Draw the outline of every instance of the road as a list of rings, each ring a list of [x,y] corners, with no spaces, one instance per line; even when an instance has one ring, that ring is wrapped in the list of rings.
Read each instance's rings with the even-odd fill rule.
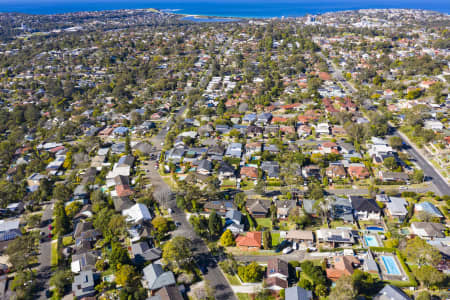
[[[44,242],[40,242],[40,253],[38,259],[39,264],[37,277],[39,290],[39,299],[48,299],[46,292],[49,288],[49,280],[51,276],[51,239],[47,237],[50,232],[48,228],[52,221],[54,203],[49,203],[45,208],[43,214],[42,214],[40,231],[45,233]]]
[[[431,179],[431,181],[434,186],[436,191],[439,196],[450,195],[450,187],[444,179],[438,172],[431,164],[428,160],[424,158],[417,148],[416,148],[414,144],[410,143],[409,139],[403,134],[394,128],[391,127],[394,132],[393,135],[400,137],[403,141],[405,145],[405,149],[411,157],[415,158],[413,161],[421,168],[426,176]]]
[[[397,130],[395,127],[390,126],[390,131],[394,133],[392,134],[401,138],[404,144],[405,148],[408,153],[423,171],[425,176],[431,179],[432,184],[434,188],[433,190],[440,196],[446,195],[450,195],[450,187],[441,175],[421,153],[416,149],[414,144],[410,142],[408,138]],[[346,80],[342,74],[342,70],[320,52],[319,55],[320,56],[327,61],[330,70],[333,74],[336,80],[337,80],[343,84],[344,88],[351,93],[357,92],[356,88],[352,84]]]
[[[177,207],[174,197],[167,196],[172,194],[171,188],[166,184],[157,171],[155,167],[156,161],[149,161],[147,165],[142,167],[146,170],[147,177],[154,187],[155,195],[158,193],[165,195],[165,197],[154,197],[162,201],[161,205],[172,210],[171,216],[175,222],[179,222],[180,226],[173,232],[173,236],[183,236],[191,240],[193,245],[192,250],[194,255],[194,259],[203,272],[204,277],[215,291],[215,299],[220,300],[237,300],[227,280],[220,269],[215,259],[211,254],[204,241],[197,235],[188,221],[185,212]],[[161,129],[159,133],[150,140],[159,152],[162,150],[161,143],[164,141],[168,131],[167,129],[174,123],[169,120],[165,127]],[[184,113],[185,108],[182,108],[176,115],[177,118]]]

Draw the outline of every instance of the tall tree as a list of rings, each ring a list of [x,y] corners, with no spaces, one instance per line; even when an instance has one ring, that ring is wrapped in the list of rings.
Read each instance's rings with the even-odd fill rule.
[[[213,238],[217,236],[221,233],[223,226],[221,217],[214,211],[209,215],[208,227],[210,234],[211,237]]]
[[[329,296],[329,299],[340,300],[351,300],[356,299],[357,293],[357,292],[354,286],[352,278],[349,276],[343,276],[337,280],[335,286],[332,290]]]

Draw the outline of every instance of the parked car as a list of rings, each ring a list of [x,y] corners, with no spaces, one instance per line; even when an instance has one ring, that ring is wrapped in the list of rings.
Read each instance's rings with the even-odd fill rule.
[[[287,240],[282,241],[280,244],[279,244],[275,250],[276,253],[278,253],[288,246],[289,246],[289,241]]]
[[[284,249],[283,248],[283,252],[282,250],[283,254],[288,254],[293,251],[292,247],[289,246]]]

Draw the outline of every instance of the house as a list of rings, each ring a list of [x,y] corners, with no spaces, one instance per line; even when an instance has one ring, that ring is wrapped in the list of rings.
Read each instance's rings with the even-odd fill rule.
[[[101,252],[99,251],[90,251],[84,253],[72,255],[71,270],[74,273],[78,273],[82,271],[95,271],[95,264],[97,260],[97,258],[101,256]]]
[[[330,133],[330,128],[328,123],[320,123],[316,125],[315,130],[317,134],[322,134],[329,135]]]
[[[265,285],[267,289],[274,291],[279,291],[288,287],[288,281],[280,278],[278,277],[269,277],[265,279]]]
[[[161,264],[152,263],[146,266],[143,270],[144,275],[143,278],[143,285],[152,292],[160,289],[167,286],[174,286],[176,283],[174,274],[170,271],[164,272]]]
[[[352,232],[348,229],[328,229],[324,228],[316,231],[317,241],[323,243],[328,246],[333,248],[336,247],[343,247],[352,246],[355,242]]]
[[[395,172],[379,171],[378,176],[383,182],[409,182],[409,177],[406,173],[400,172]]]
[[[247,143],[245,147],[246,151],[246,156],[250,156],[255,154],[259,152],[261,152],[262,147],[262,143],[260,142],[255,142],[251,143]]]
[[[329,167],[327,168],[325,173],[327,177],[334,179],[338,178],[339,179],[344,179],[346,176],[346,172],[344,166],[341,164],[331,163]]]
[[[138,203],[127,209],[122,211],[122,215],[125,216],[127,221],[130,222],[137,223],[143,221],[150,221],[152,218],[148,209],[146,205],[142,203]]]
[[[411,229],[412,233],[418,236],[423,239],[425,239],[444,238],[445,236],[444,232],[446,228],[443,224],[439,223],[427,222],[412,222],[411,225]]]
[[[225,216],[226,220],[226,229],[230,230],[231,232],[236,234],[242,232],[244,232],[244,225],[242,220],[243,218],[242,214],[238,211],[233,209],[226,212]]]
[[[283,280],[287,280],[289,276],[289,267],[287,262],[278,258],[273,258],[268,260],[267,265],[267,272],[266,274],[267,278],[274,277],[275,277],[279,278]]]
[[[320,179],[320,167],[316,165],[309,165],[304,167],[303,167],[301,171],[304,178],[314,177],[318,179]]]
[[[335,197],[334,201],[331,202],[331,215],[333,219],[340,219],[344,221],[345,222],[353,223],[354,221],[353,208],[351,200],[347,198],[339,197]]]
[[[12,220],[0,220],[0,242],[2,242],[15,239],[17,237],[22,235],[20,228],[20,219],[14,219]]]
[[[155,295],[149,298],[146,299],[148,300],[184,300],[184,299],[178,287],[176,286],[166,286],[155,292]]]
[[[256,232],[249,232],[248,231],[246,235],[239,235],[236,239],[236,245],[242,250],[256,250],[260,249],[262,242],[262,232]]]
[[[160,259],[162,254],[162,253],[161,249],[157,248],[151,248],[148,241],[141,241],[143,242],[139,242],[133,243],[131,245],[131,256],[134,263],[138,264],[143,263],[148,261],[153,262]]]
[[[262,218],[266,217],[269,212],[270,207],[271,205],[271,201],[269,200],[249,199],[248,199],[246,203],[246,208],[249,213],[255,218]]]
[[[306,213],[311,215],[315,215],[316,214],[316,210],[314,206],[316,202],[316,200],[312,199],[304,199],[302,202],[302,206]]]
[[[236,158],[240,158],[242,155],[242,144],[240,143],[231,143],[228,147],[225,154],[227,156],[235,157]]]
[[[379,269],[378,265],[375,260],[373,256],[372,251],[369,249],[363,259],[363,270],[366,272],[375,274],[379,274]]]
[[[240,175],[242,179],[247,178],[253,180],[259,179],[258,178],[258,169],[254,167],[246,166],[244,167],[242,167],[240,171]]]
[[[375,201],[374,199],[370,198],[366,198],[359,196],[352,196],[352,195],[348,197],[351,201],[355,216],[359,220],[380,220],[381,216],[381,209]]]
[[[331,267],[326,269],[326,273],[328,278],[333,281],[337,281],[340,277],[345,276],[350,276],[353,274],[355,267],[360,266],[360,262],[357,257],[344,255],[345,256],[335,256],[332,263]]]
[[[260,168],[265,172],[267,178],[272,178],[277,179],[279,178],[280,168],[279,163],[274,161],[263,161],[261,164]]]
[[[286,288],[285,291],[285,300],[312,300],[313,298],[312,291],[307,290],[302,288],[298,286],[293,286],[295,287]]]
[[[197,172],[202,175],[210,175],[213,168],[212,167],[212,163],[208,160],[201,160],[198,166],[197,167]]]
[[[308,247],[313,245],[314,239],[313,232],[308,230],[289,230],[286,234],[286,239],[297,243],[300,244],[300,249],[305,249]]]
[[[236,205],[231,201],[210,201],[204,204],[204,209],[206,212],[210,212],[215,211],[220,215],[224,215],[227,211],[236,209]]]
[[[93,228],[92,222],[79,222],[76,226],[73,235],[74,240],[75,238],[75,242],[76,246],[80,245],[79,249],[80,251],[82,247],[84,249],[86,248],[84,246],[91,244],[96,241],[101,234]],[[78,254],[82,252],[78,251]]]
[[[112,198],[114,206],[116,212],[120,212],[124,210],[126,210],[133,206],[135,204],[127,197],[122,197],[116,196]]]
[[[286,200],[282,201],[278,200],[275,203],[275,204],[277,208],[277,218],[282,220],[286,220],[293,209],[297,207],[297,202],[293,200]]]
[[[373,300],[393,300],[391,299],[400,300],[411,300],[411,298],[406,295],[401,289],[392,285],[388,284],[389,285],[385,285],[383,289],[377,294],[373,297]]]
[[[221,161],[218,170],[218,177],[220,180],[231,179],[235,179],[236,177],[236,171],[233,166],[230,165],[226,162]]]
[[[390,196],[388,198],[389,200],[386,204],[386,211],[388,215],[394,218],[397,218],[402,222],[408,213],[407,206],[408,208],[408,203],[405,198],[399,197],[394,197]]]
[[[247,127],[247,129],[246,133],[248,137],[257,137],[262,135],[263,133],[263,128],[257,126],[251,125]]]
[[[81,299],[85,297],[90,297],[95,295],[96,291],[94,287],[95,287],[94,279],[94,275],[93,271],[89,270],[87,271],[81,271],[80,274],[75,276],[73,280],[72,286],[72,290],[73,294],[76,299]]]
[[[421,202],[423,203],[416,204],[415,207],[415,211],[418,212],[425,212],[429,214],[434,217],[438,218],[442,218],[444,217],[437,207],[433,204],[429,202]]]
[[[365,164],[354,163],[349,165],[348,170],[347,170],[349,175],[353,178],[361,179],[365,179],[369,177],[370,175],[370,174],[368,170],[364,165]]]

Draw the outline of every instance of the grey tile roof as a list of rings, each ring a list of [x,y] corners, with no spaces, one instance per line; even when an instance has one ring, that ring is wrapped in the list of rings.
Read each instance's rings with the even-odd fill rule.
[[[160,264],[150,264],[143,269],[144,274],[144,278],[147,283],[147,287],[151,290],[156,290],[161,288],[165,286],[173,285],[176,283],[174,275],[171,271],[164,272]]]

